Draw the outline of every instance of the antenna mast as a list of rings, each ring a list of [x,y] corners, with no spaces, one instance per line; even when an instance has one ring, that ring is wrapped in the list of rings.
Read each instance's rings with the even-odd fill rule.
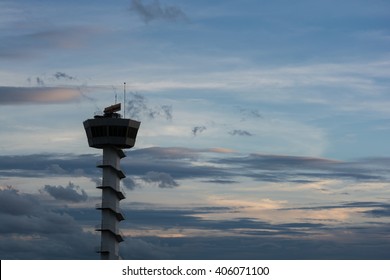
[[[123,115],[124,113],[124,117],[125,119],[126,109],[126,82],[124,82],[124,105],[123,106],[124,110]]]

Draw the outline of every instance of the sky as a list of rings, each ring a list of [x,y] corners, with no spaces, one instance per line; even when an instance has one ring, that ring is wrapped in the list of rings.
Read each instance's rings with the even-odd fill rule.
[[[120,203],[126,220],[119,224],[125,239],[120,245],[120,253],[124,259],[390,259],[390,30],[390,2],[382,0],[298,0],[293,2],[284,0],[200,1],[181,0],[55,1],[0,0],[0,259],[98,259],[97,248],[100,238],[95,229],[101,214],[93,208],[100,200],[99,183],[102,175],[96,165],[101,157],[101,150],[89,148],[82,123],[115,102],[124,103],[122,115],[142,122],[134,148],[128,150],[120,165],[127,176],[122,183],[128,197]]]

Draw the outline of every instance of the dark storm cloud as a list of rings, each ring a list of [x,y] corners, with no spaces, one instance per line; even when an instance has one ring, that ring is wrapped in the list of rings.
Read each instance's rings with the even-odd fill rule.
[[[144,95],[137,93],[131,93],[127,94],[126,111],[126,116],[138,120],[143,120],[144,118],[151,119],[163,118],[167,120],[172,120],[172,106],[168,105],[153,106],[149,105],[148,99]]]
[[[146,23],[156,20],[171,21],[186,20],[187,18],[186,14],[178,7],[172,5],[168,6],[168,5],[164,6],[160,4],[159,0],[154,0],[153,2],[148,4],[143,2],[142,0],[132,0],[130,10],[137,15]]]
[[[229,132],[230,135],[234,136],[238,135],[236,136],[253,136],[253,134],[245,130],[233,130]]]
[[[48,104],[63,103],[76,102],[80,100],[81,95],[78,89],[63,87],[12,87],[0,86],[0,105],[34,104]]]
[[[58,200],[61,200],[71,202],[80,202],[85,201],[89,198],[86,192],[78,186],[74,185],[73,183],[69,182],[69,183],[66,187],[60,186],[56,186],[46,185],[44,186],[44,190],[54,198]]]
[[[54,206],[47,205],[42,194],[29,194],[23,193],[13,188],[0,188],[0,232],[1,236],[0,241],[0,259],[95,259],[94,247],[97,243],[97,236],[90,233],[84,232],[80,225],[68,214],[59,212]]]

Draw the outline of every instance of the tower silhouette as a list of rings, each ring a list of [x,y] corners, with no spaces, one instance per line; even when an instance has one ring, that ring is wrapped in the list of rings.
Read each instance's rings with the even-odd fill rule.
[[[121,111],[121,103],[106,107],[103,115],[95,115],[93,119],[89,119],[83,122],[87,137],[89,146],[95,148],[103,150],[103,159],[97,163],[97,167],[102,169],[102,184],[97,187],[102,190],[102,200],[96,207],[101,213],[101,223],[96,230],[101,232],[101,243],[98,251],[102,259],[120,259],[119,250],[119,243],[123,241],[123,237],[119,229],[119,224],[124,218],[119,206],[119,201],[125,198],[125,194],[120,185],[120,180],[126,177],[120,167],[120,160],[126,156],[122,149],[129,149],[134,146],[140,123],[134,120],[122,118],[118,111]]]

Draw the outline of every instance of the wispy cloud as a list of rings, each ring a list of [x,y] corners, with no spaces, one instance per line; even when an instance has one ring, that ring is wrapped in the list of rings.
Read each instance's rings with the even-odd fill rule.
[[[240,136],[253,136],[253,134],[245,130],[239,130],[235,129],[237,130],[233,130],[229,132],[230,135],[237,136],[235,135]]]
[[[0,104],[6,105],[25,104],[45,104],[60,103],[75,102],[80,100],[81,95],[78,89],[62,87],[14,87],[0,86]],[[38,77],[36,82],[41,81]]]
[[[171,105],[150,105],[148,100],[143,94],[137,93],[132,92],[127,95],[128,100],[126,104],[126,116],[134,119],[141,120],[145,118],[154,120],[161,117],[167,120],[172,120],[173,116],[173,110]]]
[[[43,81],[44,80],[39,77],[36,78],[36,83],[40,86],[44,86],[45,84],[45,82]]]
[[[201,133],[205,131],[208,128],[205,126],[196,126],[192,128],[192,132],[193,136],[196,136]]]
[[[242,116],[242,119],[240,120],[244,121],[251,118],[263,118],[263,116],[258,109],[250,109],[240,108],[239,111]]]
[[[63,72],[56,72],[53,76],[58,80],[62,79],[69,80],[75,80],[76,78]]]
[[[73,27],[51,28],[32,31],[29,33],[2,37],[0,43],[0,57],[6,59],[24,59],[42,55],[46,53],[48,49],[76,49],[88,43],[88,39],[100,32],[95,28],[81,26]]]
[[[137,15],[146,23],[157,20],[170,21],[186,20],[187,18],[186,14],[182,11],[179,7],[171,5],[161,5],[159,0],[155,0],[151,3],[147,4],[140,0],[132,0],[130,10]]]

